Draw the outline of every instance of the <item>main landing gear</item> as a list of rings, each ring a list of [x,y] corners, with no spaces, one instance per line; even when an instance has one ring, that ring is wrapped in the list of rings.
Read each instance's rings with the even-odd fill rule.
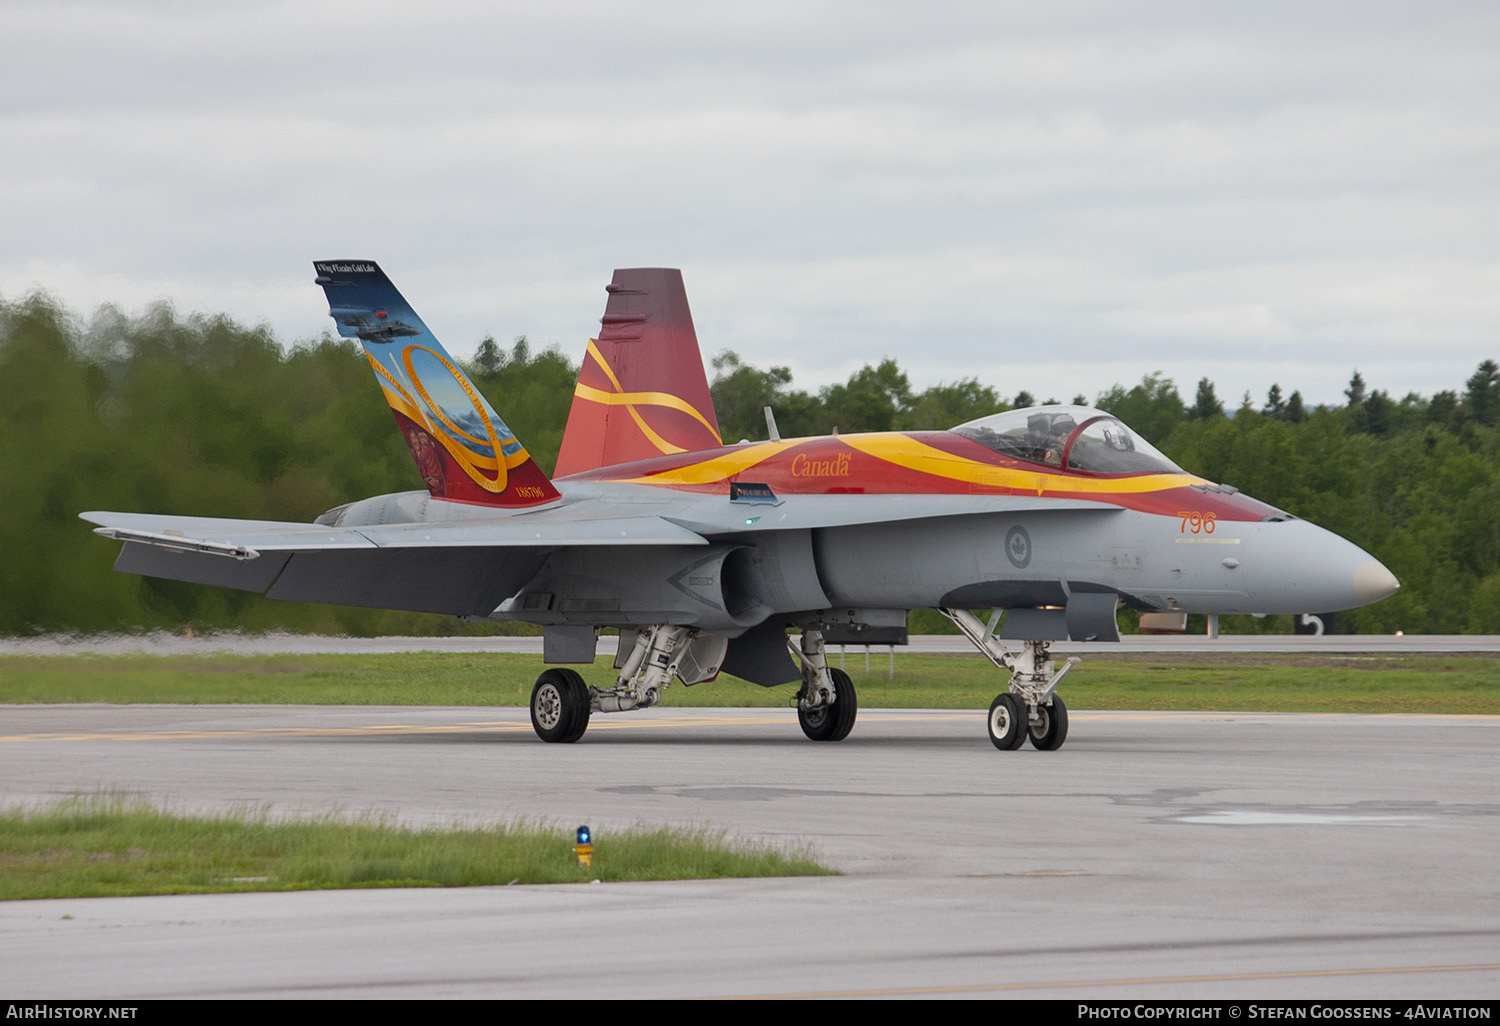
[[[850,676],[842,669],[829,667],[826,662],[822,631],[805,629],[800,646],[788,638],[788,648],[798,658],[803,676],[803,684],[797,695],[799,724],[807,738],[816,741],[841,741],[849,735],[857,715],[857,695]]]
[[[995,699],[990,708],[987,724],[990,740],[999,750],[1016,750],[1029,738],[1035,749],[1047,751],[1059,749],[1067,738],[1068,722],[1066,705],[1054,692],[1061,680],[1081,660],[1071,656],[1060,670],[1056,669],[1046,641],[1025,641],[1023,651],[1016,653],[1006,650],[993,634],[1000,618],[997,610],[987,625],[965,609],[939,609],[996,667],[1009,672],[1009,689]]]
[[[535,732],[543,741],[569,743],[579,740],[587,727],[591,712],[589,689],[576,671],[564,668],[552,668],[543,672],[535,683],[530,700],[531,718]]]
[[[605,689],[588,686],[575,670],[551,667],[539,676],[531,693],[531,720],[537,736],[549,743],[577,742],[586,730],[592,713],[614,713],[655,706],[675,676],[688,685],[711,679],[719,672],[729,645],[725,638],[684,627],[660,625],[622,636],[622,650],[629,643],[630,653],[621,659],[615,686]],[[850,733],[857,715],[857,695],[849,674],[826,663],[822,633],[810,628],[803,633],[800,645],[788,638],[788,647],[799,660],[804,682],[797,696],[798,719],[805,736],[816,741],[841,741]]]
[[[547,669],[538,677],[532,692],[530,704],[533,729],[544,742],[575,743],[584,733],[593,712],[611,713],[647,708],[656,704],[675,676],[690,685],[716,676],[727,649],[727,639],[681,626],[659,625],[633,633],[622,634],[622,654],[626,643],[631,643],[631,650],[620,663],[615,686],[606,690],[586,685],[578,672],[560,668]]]

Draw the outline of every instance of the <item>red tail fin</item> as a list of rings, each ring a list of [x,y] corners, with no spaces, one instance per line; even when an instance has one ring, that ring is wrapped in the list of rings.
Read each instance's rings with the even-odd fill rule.
[[[679,269],[617,269],[607,290],[609,296],[598,339],[590,341],[581,368],[555,471],[559,477],[664,454],[718,447],[722,442]]]

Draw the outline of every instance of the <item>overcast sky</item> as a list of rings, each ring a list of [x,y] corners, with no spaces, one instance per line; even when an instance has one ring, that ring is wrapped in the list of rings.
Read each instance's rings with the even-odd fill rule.
[[[1500,358],[1500,6],[1493,2],[1288,2],[782,3],[474,2],[90,2],[3,0],[0,16],[0,297],[44,288],[84,316],[106,301],[138,314],[154,300],[270,326],[287,343],[332,326],[310,262],[322,258],[376,259],[455,356],[468,357],[484,334],[560,345],[576,361],[598,324],[613,267],[682,267],[705,356],[731,348],[756,365],[787,364],[805,389],[844,379],[862,364],[894,356],[919,387],[974,376],[1010,397],[1022,389],[1067,400],[1163,371],[1189,400],[1204,375],[1231,407],[1247,389],[1261,402],[1273,381],[1313,402],[1339,402],[1353,368],[1395,396],[1461,387],[1481,359]]]

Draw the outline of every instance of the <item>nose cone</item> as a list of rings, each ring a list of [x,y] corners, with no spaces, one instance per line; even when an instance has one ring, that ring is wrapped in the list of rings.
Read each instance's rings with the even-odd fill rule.
[[[1260,613],[1328,612],[1361,607],[1388,597],[1399,590],[1399,582],[1384,565],[1345,539],[1303,520],[1256,524],[1245,544],[1246,569],[1250,571],[1251,593]]]
[[[1372,558],[1362,562],[1355,571],[1353,579],[1353,592],[1360,605],[1368,605],[1395,594],[1400,588],[1399,582],[1389,570],[1377,560]]]

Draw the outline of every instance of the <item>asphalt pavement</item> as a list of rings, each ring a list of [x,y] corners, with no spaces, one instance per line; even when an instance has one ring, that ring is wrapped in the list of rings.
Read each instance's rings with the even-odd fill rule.
[[[0,904],[0,992],[24,998],[305,997],[968,997],[1361,999],[1420,998],[1492,1000],[1500,991],[1500,717],[1074,712],[1068,744],[1058,752],[998,752],[987,742],[981,711],[865,710],[847,741],[820,745],[801,738],[792,710],[657,710],[597,718],[578,745],[545,745],[534,737],[524,708],[79,705],[0,708],[0,801],[11,805],[106,789],[147,796],[187,811],[266,805],[285,816],[373,812],[414,824],[525,819],[608,831],[642,823],[704,827],[754,842],[807,847],[845,875],[828,878],[50,900]]]

